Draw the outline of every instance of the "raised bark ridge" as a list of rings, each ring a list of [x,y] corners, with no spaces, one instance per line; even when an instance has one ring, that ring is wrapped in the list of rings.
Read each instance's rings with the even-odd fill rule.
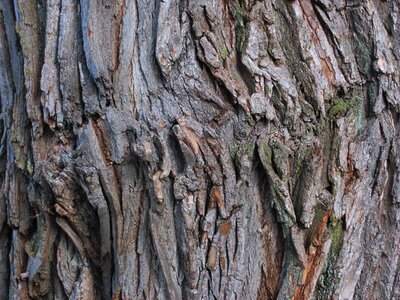
[[[261,1],[232,0],[160,1],[130,1],[49,0],[45,1],[3,0],[0,5],[0,137],[0,299],[23,299],[276,299],[396,299],[400,297],[399,229],[400,209],[399,102],[400,17],[398,1],[285,0]]]

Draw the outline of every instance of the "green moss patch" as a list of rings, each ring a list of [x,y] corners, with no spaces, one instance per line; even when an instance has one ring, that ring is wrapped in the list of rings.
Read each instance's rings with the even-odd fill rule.
[[[244,49],[247,38],[247,31],[246,26],[248,19],[248,12],[246,6],[246,4],[241,0],[235,0],[234,4],[233,5],[233,15],[235,20],[236,38],[236,50],[241,53]]]

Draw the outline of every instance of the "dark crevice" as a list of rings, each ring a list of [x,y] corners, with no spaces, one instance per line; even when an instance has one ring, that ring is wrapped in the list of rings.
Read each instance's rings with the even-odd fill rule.
[[[112,277],[119,275],[114,272],[116,272],[115,268],[118,264],[116,253],[116,232],[113,223],[116,222],[116,215],[111,208],[112,204],[112,199],[109,198],[104,185],[103,180],[101,180],[101,176],[99,176],[100,187],[103,195],[105,199],[107,205],[110,222],[109,225],[110,229],[110,243],[111,247],[105,257],[101,257],[101,261],[103,281],[102,289],[103,291],[103,297],[106,299],[110,299],[112,294],[113,287],[112,283],[116,279]],[[104,274],[104,266],[110,267],[106,270]]]
[[[236,62],[236,68],[242,80],[245,84],[248,90],[250,95],[254,93],[255,93],[256,89],[255,85],[255,81],[253,80],[253,76],[252,72],[248,69],[246,65],[244,65],[241,58],[241,54],[238,54],[238,56]]]

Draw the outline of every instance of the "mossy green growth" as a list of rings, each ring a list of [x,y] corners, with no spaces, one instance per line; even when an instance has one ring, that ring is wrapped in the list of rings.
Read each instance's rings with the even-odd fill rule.
[[[331,108],[329,112],[330,116],[336,118],[340,117],[350,108],[350,104],[349,103],[339,99],[335,99]]]
[[[354,92],[352,92],[352,96],[351,97],[347,99],[343,99],[335,98],[329,111],[329,116],[334,119],[338,119],[344,116],[347,112],[347,111],[351,110],[357,114],[357,116],[360,112],[360,104],[361,100],[359,96],[354,94]]]
[[[330,218],[330,229],[332,241],[330,253],[331,255],[331,253],[337,257],[338,256],[342,246],[344,229],[343,228],[343,221],[339,220],[338,220],[332,215]]]
[[[258,143],[258,151],[260,158],[261,161],[265,168],[272,165],[272,150],[268,144],[268,142],[264,140],[265,141],[263,141],[259,139],[257,145]]]
[[[332,240],[330,250],[326,260],[324,264],[324,268],[318,280],[316,291],[316,299],[330,299],[335,290],[338,280],[338,276],[336,268],[336,263],[341,249],[343,244],[344,225],[342,220],[337,220],[332,214],[329,223],[329,229],[330,235]]]
[[[224,48],[219,49],[219,55],[220,59],[224,61],[229,55],[229,51],[224,47]]]
[[[245,155],[250,158],[253,157],[255,145],[253,141],[246,141],[239,145],[238,146],[237,155],[238,159],[240,159]]]
[[[244,49],[245,44],[247,37],[247,33],[246,26],[248,18],[247,15],[248,13],[245,2],[242,2],[242,0],[235,0],[233,7],[233,14],[235,19],[236,27],[235,25],[236,31],[236,48],[238,52],[242,52]]]
[[[235,140],[230,147],[229,152],[231,159],[235,159],[237,153],[239,149],[239,145]]]
[[[315,135],[319,136],[320,135],[323,133],[325,133],[329,132],[329,127],[330,125],[329,118],[325,117],[323,117],[320,121],[315,128]]]
[[[243,150],[244,153],[250,156],[254,155],[253,154],[254,148],[254,144],[250,143],[247,143],[242,146]],[[242,149],[241,150],[242,152]]]
[[[31,160],[29,159],[28,158],[26,168],[29,175],[32,175],[34,170],[34,167]]]

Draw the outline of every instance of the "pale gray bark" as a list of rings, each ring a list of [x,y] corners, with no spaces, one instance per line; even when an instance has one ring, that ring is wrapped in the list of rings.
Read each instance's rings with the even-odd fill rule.
[[[400,5],[399,1],[285,0],[259,1],[237,0],[191,0],[187,1],[109,0],[1,0],[0,5],[0,299],[375,299],[400,299],[400,164],[399,113]]]

